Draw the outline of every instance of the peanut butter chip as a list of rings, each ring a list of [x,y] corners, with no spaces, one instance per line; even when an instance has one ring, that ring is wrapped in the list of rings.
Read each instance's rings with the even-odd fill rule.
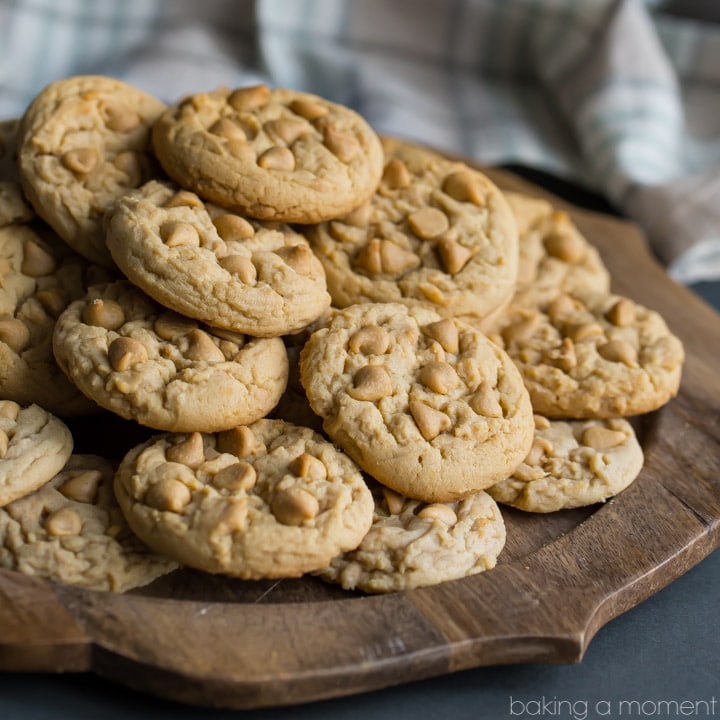
[[[374,402],[388,396],[392,395],[392,382],[386,370],[382,367],[378,366],[369,365],[361,368],[356,372],[353,381],[353,386],[348,388],[348,394],[353,398],[357,400]]]
[[[605,359],[612,362],[620,362],[631,368],[638,367],[638,362],[637,353],[634,347],[624,340],[612,340],[598,347],[599,354]]]
[[[0,429],[0,458],[4,458],[7,452],[8,447],[9,443],[9,439],[7,433],[3,430]]]
[[[61,156],[61,163],[65,168],[78,175],[84,175],[90,173],[96,166],[99,159],[99,155],[95,149],[87,147],[74,149],[66,152]]]
[[[440,209],[433,207],[425,207],[413,212],[408,218],[408,223],[413,233],[418,237],[424,240],[428,240],[434,238],[443,233],[449,228],[449,221],[447,216]]]
[[[311,480],[325,480],[327,477],[327,469],[324,463],[318,458],[308,453],[303,453],[293,460],[289,468],[292,473],[298,477],[303,478],[307,478]]]
[[[184,439],[176,444],[171,446],[166,450],[165,457],[170,462],[180,463],[196,470],[205,460],[203,440],[201,433],[197,432],[193,432]]]
[[[232,502],[224,509],[219,518],[216,530],[222,532],[234,533],[243,531],[246,525],[248,512],[247,498],[242,498]]]
[[[393,158],[386,164],[383,172],[382,181],[388,189],[398,189],[408,187],[411,181],[411,177],[406,165],[400,159]]]
[[[249,427],[243,425],[229,430],[218,433],[217,440],[217,448],[219,452],[232,454],[240,458],[266,453],[266,447],[255,435]]]
[[[545,249],[550,256],[555,257],[570,264],[580,262],[584,257],[586,248],[581,239],[576,236],[565,233],[556,233],[547,237],[544,242]]]
[[[112,161],[113,166],[127,176],[127,185],[134,187],[141,185],[143,174],[143,166],[140,154],[133,151],[125,151],[118,154]]]
[[[56,288],[52,288],[47,290],[41,290],[36,294],[36,298],[50,316],[57,318],[67,306],[68,302],[67,298],[61,291]]]
[[[362,327],[353,333],[348,342],[348,346],[351,351],[367,355],[380,355],[386,353],[390,344],[390,337],[388,332],[382,327],[373,325]]]
[[[101,107],[101,114],[107,128],[113,131],[123,133],[129,132],[139,126],[141,122],[139,114],[132,110],[110,103],[104,103]]]
[[[247,220],[238,215],[230,213],[226,213],[214,218],[213,223],[218,233],[223,240],[228,241],[242,241],[251,238],[255,235],[255,230],[251,223]]]
[[[542,355],[542,361],[547,364],[552,365],[567,373],[571,372],[577,365],[577,356],[574,344],[571,339],[566,337],[562,339],[561,343],[558,347],[546,349]]]
[[[193,320],[171,311],[160,314],[156,319],[153,327],[156,334],[163,340],[171,341],[177,337],[188,333],[197,327],[197,323]]]
[[[566,326],[565,333],[569,338],[575,342],[579,342],[597,337],[603,335],[603,328],[596,322],[585,322],[583,323],[571,323]]]
[[[543,457],[552,452],[552,444],[544,438],[536,437],[534,440],[530,450],[524,461],[526,465],[537,466],[542,462]]]
[[[437,243],[437,248],[443,265],[446,271],[450,274],[455,274],[461,271],[465,266],[473,254],[471,250],[453,239],[445,237],[439,239]]]
[[[518,342],[524,342],[533,336],[541,326],[541,317],[537,312],[520,319],[503,329],[501,333],[504,341],[507,343]]]
[[[75,511],[70,508],[62,508],[48,515],[45,521],[45,529],[48,534],[56,537],[72,535],[78,535],[82,529],[82,521],[79,515]]]
[[[230,273],[237,276],[241,282],[247,285],[254,285],[257,279],[257,270],[250,257],[234,254],[226,256],[219,261],[220,266]]]
[[[204,204],[200,198],[193,192],[185,190],[179,190],[164,205],[165,208],[185,207],[197,208],[203,206]]]
[[[308,246],[301,244],[280,247],[276,252],[283,260],[285,263],[299,274],[306,275],[310,273],[313,263],[313,252]]]
[[[125,315],[122,306],[118,303],[112,300],[105,300],[96,298],[89,301],[82,310],[82,319],[85,324],[102,327],[108,330],[118,330],[125,322]]]
[[[405,250],[391,241],[387,240],[382,240],[380,247],[381,264],[383,272],[392,274],[405,272],[416,268],[420,266],[421,260],[415,253]]]
[[[370,223],[372,216],[372,207],[368,202],[342,217],[342,223],[355,227],[365,227]]]
[[[145,504],[158,510],[179,513],[190,503],[192,498],[190,490],[185,484],[178,480],[170,477],[164,477],[148,489],[144,499]]]
[[[422,328],[423,333],[439,343],[445,351],[453,354],[458,352],[459,348],[459,335],[457,327],[451,319],[444,319],[427,325]]]
[[[164,223],[160,229],[160,236],[166,246],[170,247],[189,246],[199,247],[200,241],[198,232],[194,226],[185,222],[173,222]]]
[[[244,461],[241,461],[227,466],[212,477],[212,484],[219,489],[225,489],[234,492],[242,490],[248,492],[254,487],[257,477],[256,470],[251,464]]]
[[[64,482],[58,489],[60,493],[69,499],[79,502],[90,504],[94,503],[102,476],[101,472],[97,470],[89,470],[78,474]]]
[[[324,143],[329,150],[342,162],[346,164],[350,163],[360,152],[360,145],[355,137],[347,133],[339,131],[330,126],[326,126],[324,130]]]
[[[289,104],[290,109],[296,114],[310,121],[315,120],[328,114],[329,110],[326,106],[318,102],[302,99],[295,99]]]
[[[227,101],[230,106],[237,111],[242,112],[255,110],[267,104],[270,98],[270,88],[263,83],[258,85],[235,89],[228,97]]]
[[[8,418],[14,420],[16,420],[20,410],[20,405],[14,401],[10,400],[0,400],[0,417]]]
[[[551,425],[550,421],[547,417],[537,414],[533,414],[534,425],[536,429],[548,429]]]
[[[560,294],[552,301],[548,307],[547,313],[553,323],[557,322],[563,317],[569,315],[575,311],[579,307],[571,297],[566,294]]]
[[[479,206],[484,203],[485,198],[483,185],[477,176],[470,169],[453,172],[443,180],[442,190],[455,200],[462,202],[470,202]]]
[[[606,312],[605,317],[608,321],[617,326],[622,327],[628,326],[634,323],[636,319],[636,307],[634,302],[628,298],[621,298]]]
[[[186,357],[193,361],[214,363],[225,361],[225,357],[222,351],[213,341],[209,334],[198,328],[194,328],[187,334],[188,346],[186,353]]]
[[[222,117],[213,124],[209,129],[210,133],[231,141],[242,142],[247,140],[247,137],[240,125],[229,118]]]
[[[405,497],[387,488],[383,488],[382,491],[388,510],[391,515],[399,515],[404,507],[406,499]]]
[[[309,492],[303,488],[294,486],[277,492],[271,504],[271,509],[273,514],[279,522],[285,525],[298,526],[305,521],[315,518],[319,511],[319,504],[316,498]]]
[[[446,414],[427,405],[419,401],[412,401],[409,405],[409,410],[421,434],[426,441],[430,441],[450,428],[452,424],[450,419]]]
[[[583,430],[582,441],[583,445],[602,451],[616,447],[624,443],[627,438],[623,432],[614,430],[598,425],[592,425]]]
[[[302,136],[312,133],[313,129],[306,121],[293,118],[284,118],[265,122],[264,129],[273,140],[282,142],[287,146],[291,145]]]
[[[257,164],[264,169],[286,171],[292,171],[295,167],[295,158],[292,152],[289,148],[282,146],[275,146],[269,148],[260,155],[257,160]]]
[[[108,357],[111,365],[115,371],[122,372],[148,359],[147,351],[144,345],[135,339],[127,337],[118,337],[109,344],[108,351]]]
[[[503,413],[501,406],[494,390],[487,380],[482,380],[480,384],[469,400],[469,404],[472,410],[478,414],[488,417],[502,417]]]
[[[419,375],[420,382],[434,392],[445,395],[458,386],[459,382],[459,378],[454,368],[446,362],[434,362],[426,365],[421,368]]]
[[[417,513],[417,517],[441,523],[449,527],[454,526],[457,522],[457,515],[449,505],[441,503],[434,503],[424,507]]]
[[[31,277],[44,277],[53,273],[56,268],[56,263],[52,255],[40,245],[32,240],[29,240],[24,243],[23,250],[23,259],[20,267],[22,273]]]
[[[20,320],[15,318],[6,317],[0,319],[0,342],[4,343],[12,350],[16,353],[20,353],[26,348],[30,341],[30,332],[26,325]]]

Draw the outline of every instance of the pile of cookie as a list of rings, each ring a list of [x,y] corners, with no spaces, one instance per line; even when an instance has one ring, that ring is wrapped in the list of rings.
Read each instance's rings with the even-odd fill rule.
[[[92,588],[124,591],[182,566],[244,579],[294,577],[310,573],[348,589],[385,593],[445,581],[493,568],[507,536],[498,502],[530,512],[548,512],[601,502],[623,490],[640,472],[644,455],[628,418],[659,408],[678,392],[683,348],[658,314],[610,291],[610,277],[597,252],[566,216],[546,201],[500,190],[480,171],[408,142],[379,138],[359,113],[315,95],[262,85],[197,93],[169,106],[125,83],[99,75],[61,79],[38,94],[21,119],[0,126],[0,566]],[[61,419],[109,412],[152,430],[150,436],[117,459],[73,453],[74,438]]]

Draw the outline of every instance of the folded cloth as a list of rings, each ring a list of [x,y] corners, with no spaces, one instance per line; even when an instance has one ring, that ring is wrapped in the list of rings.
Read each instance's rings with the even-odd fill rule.
[[[520,163],[560,175],[599,191],[644,228],[656,255],[681,282],[720,279],[720,29],[718,8],[712,3],[623,0],[373,0],[235,0],[176,0],[172,4],[156,0],[64,0],[0,0],[0,117],[16,116],[43,86],[56,78],[79,73],[101,73],[125,79],[170,102],[197,90],[262,81],[317,93],[357,109],[382,133],[401,136],[488,163]],[[699,9],[716,17],[703,20],[676,14]]]

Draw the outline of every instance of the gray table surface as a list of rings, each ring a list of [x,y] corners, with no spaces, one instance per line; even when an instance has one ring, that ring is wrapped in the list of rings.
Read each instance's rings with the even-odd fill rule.
[[[371,718],[399,720],[425,718],[462,719],[547,718],[569,720],[593,720],[597,718],[720,718],[720,549],[666,588],[601,628],[591,643],[582,662],[575,665],[517,665],[475,669],[351,697],[296,706],[246,711],[214,710],[186,706],[143,695],[91,675],[43,675],[0,673],[0,720],[128,720],[180,720],[322,718]],[[715,308],[720,310],[720,283],[700,283],[692,288]]]

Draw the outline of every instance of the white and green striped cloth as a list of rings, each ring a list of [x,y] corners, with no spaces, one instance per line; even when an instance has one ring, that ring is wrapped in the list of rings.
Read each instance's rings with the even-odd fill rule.
[[[720,279],[720,2],[691,0],[393,0],[119,0],[0,0],[0,118],[18,116],[35,93],[50,81],[71,74],[99,73],[123,78],[170,102],[193,91],[260,81],[315,92],[359,110],[380,132],[402,136],[491,163],[520,163],[576,180],[602,193],[644,228],[657,254],[679,281]]]

